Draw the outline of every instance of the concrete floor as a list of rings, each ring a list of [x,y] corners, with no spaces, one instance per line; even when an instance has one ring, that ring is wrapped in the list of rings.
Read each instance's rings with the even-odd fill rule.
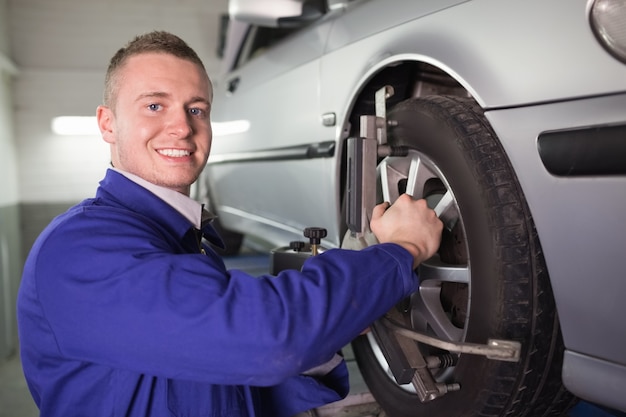
[[[347,398],[339,402],[317,409],[314,417],[385,417],[385,415],[373,398],[362,379],[349,345],[344,351],[350,373],[351,391]],[[8,361],[0,365],[0,417],[37,417],[39,413],[31,397],[22,373],[19,357],[15,356]],[[224,259],[228,268],[244,270],[252,275],[260,275],[268,272],[269,265],[268,255],[256,253],[252,250],[245,250],[241,256]],[[626,413],[614,412],[597,407],[587,403],[582,402],[570,412],[568,417],[626,417]]]
[[[21,365],[19,361],[19,357],[15,356],[0,366],[0,417],[35,417],[39,416],[38,410],[31,397],[22,373]]]

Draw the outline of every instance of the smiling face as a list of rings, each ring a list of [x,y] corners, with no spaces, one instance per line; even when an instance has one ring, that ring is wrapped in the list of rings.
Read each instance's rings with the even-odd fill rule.
[[[166,53],[151,52],[130,56],[116,74],[116,91],[114,102],[107,106],[98,106],[97,119],[104,140],[110,144],[112,162],[115,167],[138,176],[150,182],[188,195],[190,186],[201,173],[209,154],[212,136],[210,121],[211,85],[205,70],[195,63]]]

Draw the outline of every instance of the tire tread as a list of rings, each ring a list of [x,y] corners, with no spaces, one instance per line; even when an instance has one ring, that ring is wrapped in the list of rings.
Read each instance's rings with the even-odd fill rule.
[[[563,388],[560,378],[563,348],[555,306],[540,243],[520,186],[505,152],[479,106],[472,99],[449,96],[428,96],[402,102],[393,109],[391,117],[398,117],[398,126],[394,132],[395,137],[402,138],[401,145],[411,146],[411,134],[403,126],[402,117],[413,117],[417,114],[426,114],[449,128],[457,138],[464,138],[457,143],[470,160],[479,162],[474,165],[468,164],[475,178],[480,179],[484,192],[482,198],[489,202],[488,220],[493,227],[494,247],[498,263],[504,266],[501,274],[506,276],[501,287],[502,306],[500,313],[506,323],[498,325],[499,337],[523,341],[522,357],[520,363],[485,363],[485,374],[495,375],[491,383],[487,383],[474,403],[472,413],[460,410],[459,416],[514,416],[531,417],[564,415],[577,400]]]

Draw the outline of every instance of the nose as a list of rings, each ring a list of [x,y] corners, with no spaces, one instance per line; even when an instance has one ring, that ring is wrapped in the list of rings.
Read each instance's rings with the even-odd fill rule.
[[[192,134],[193,130],[191,123],[190,117],[186,109],[180,109],[171,113],[168,125],[168,130],[170,135],[175,136],[181,138],[186,138]]]

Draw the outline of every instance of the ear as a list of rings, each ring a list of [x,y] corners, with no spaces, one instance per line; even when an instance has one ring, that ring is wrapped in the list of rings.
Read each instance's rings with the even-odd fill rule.
[[[97,107],[96,117],[97,115],[97,121],[102,137],[104,141],[111,144],[115,143],[115,135],[113,130],[114,120],[114,115],[112,110],[107,106],[101,105]]]

